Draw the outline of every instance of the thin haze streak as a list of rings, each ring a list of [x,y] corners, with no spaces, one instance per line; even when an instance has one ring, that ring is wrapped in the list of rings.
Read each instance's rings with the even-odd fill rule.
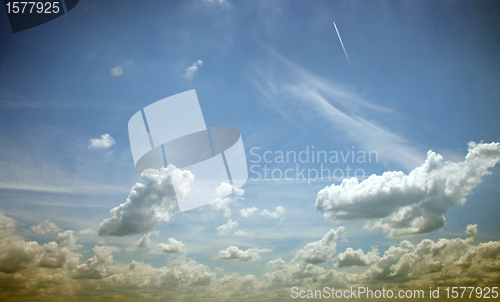
[[[333,24],[335,28],[339,39],[341,44],[346,57],[350,67],[351,67],[352,70],[352,67],[346,51],[342,40],[340,34],[336,25],[334,21],[333,20]]]

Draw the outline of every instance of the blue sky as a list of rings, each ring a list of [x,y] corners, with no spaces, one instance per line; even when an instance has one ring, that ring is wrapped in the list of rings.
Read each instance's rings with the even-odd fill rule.
[[[462,253],[452,262],[432,258],[443,264],[458,267],[463,255],[491,247],[499,250],[499,168],[494,166],[500,159],[500,136],[500,36],[499,5],[494,1],[362,1],[139,1],[81,1],[72,11],[48,23],[12,34],[6,12],[0,14],[0,206],[5,234],[0,245],[5,255],[16,254],[12,246],[31,246],[35,252],[7,270],[8,256],[0,257],[0,277],[6,284],[19,277],[27,295],[41,295],[41,291],[26,287],[30,281],[53,290],[46,300],[94,295],[106,300],[115,297],[147,300],[168,292],[173,300],[197,300],[188,287],[200,285],[207,298],[259,300],[288,299],[291,287],[313,288],[352,286],[331,276],[339,276],[356,284],[385,284],[418,287],[433,285],[441,271],[430,271],[417,278],[410,274],[393,280],[384,275],[370,280],[370,273],[383,266],[384,255],[392,246],[404,250],[404,239],[416,246],[428,239],[451,247],[459,243]],[[140,109],[159,100],[195,88],[207,127],[231,127],[241,131],[249,167],[252,171],[297,169],[296,163],[256,163],[254,154],[269,151],[274,160],[277,152],[313,150],[330,152],[377,152],[378,162],[324,162],[329,170],[362,169],[367,179],[373,173],[379,176],[352,188],[338,181],[257,180],[251,171],[242,196],[226,199],[231,215],[208,206],[177,214],[146,232],[119,237],[97,235],[110,210],[126,202],[131,187],[145,181],[134,167],[128,136],[127,121]],[[51,243],[64,263],[40,268]],[[349,249],[363,249],[363,258],[358,252],[356,265],[339,265]],[[183,272],[173,287],[157,287],[173,269]],[[114,141],[103,148],[91,148],[90,141],[108,133]],[[478,286],[494,286],[481,278],[472,269],[460,271]],[[27,298],[0,286],[0,296],[14,300]],[[347,62],[333,24],[335,20],[351,64]],[[425,260],[412,264],[413,274],[430,265]],[[224,236],[216,229],[230,222],[238,221]],[[378,245],[378,256],[369,261],[366,256],[371,246]],[[300,169],[321,169],[320,163],[300,163]],[[222,252],[234,246],[240,250],[227,260]],[[135,262],[143,270],[135,275],[126,270]],[[239,210],[257,207],[253,216],[244,217]],[[53,285],[43,281],[56,273],[61,277]],[[443,162],[427,154],[430,150],[445,157]],[[470,267],[482,271],[483,258]],[[312,260],[310,253],[325,256],[323,261]],[[487,276],[498,285],[498,271]],[[317,204],[321,192],[326,193],[323,205]],[[85,269],[99,276],[93,279],[83,273]],[[498,267],[500,259],[495,257],[489,266]],[[480,155],[464,161],[468,153]],[[392,204],[402,212],[390,212]],[[458,277],[449,284],[461,284]],[[480,145],[467,147],[471,140]],[[160,247],[168,244],[170,252]]]

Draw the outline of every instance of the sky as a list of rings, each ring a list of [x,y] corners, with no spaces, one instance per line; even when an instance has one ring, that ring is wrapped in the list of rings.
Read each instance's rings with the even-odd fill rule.
[[[480,297],[500,283],[500,186],[500,52],[500,4],[495,1],[246,1],[217,0],[165,1],[82,1],[60,18],[13,34],[5,11],[0,12],[0,297],[6,301],[135,301],[286,301],[305,295],[326,289],[364,289],[401,291],[425,290],[422,301],[431,300],[429,290],[439,289],[440,300],[446,298],[447,288],[469,286],[482,288]],[[193,210],[180,212],[172,181],[181,181],[188,195],[191,172],[171,166],[151,174],[136,171],[129,141],[128,121],[135,113],[154,102],[195,88],[207,127],[232,127],[241,133],[248,169],[248,180],[241,188],[223,184],[214,202]],[[359,296],[356,300],[371,301],[371,297]],[[165,118],[174,117],[175,112],[165,112]]]

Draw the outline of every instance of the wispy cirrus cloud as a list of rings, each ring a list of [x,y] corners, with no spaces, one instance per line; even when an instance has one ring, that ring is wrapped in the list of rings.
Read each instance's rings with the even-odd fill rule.
[[[193,78],[195,74],[196,74],[199,68],[203,65],[203,61],[202,60],[198,60],[194,62],[193,63],[193,64],[187,68],[186,68],[184,76],[189,79]]]
[[[292,123],[301,124],[305,121],[309,123],[320,124],[338,133],[351,144],[355,144],[365,150],[375,150],[379,153],[381,162],[385,163],[396,164],[407,169],[412,169],[420,163],[425,156],[417,150],[402,136],[378,124],[372,119],[376,115],[394,114],[393,110],[376,105],[349,91],[342,86],[312,73],[272,51],[273,63],[265,68],[252,67],[253,72],[251,79],[271,107]]]

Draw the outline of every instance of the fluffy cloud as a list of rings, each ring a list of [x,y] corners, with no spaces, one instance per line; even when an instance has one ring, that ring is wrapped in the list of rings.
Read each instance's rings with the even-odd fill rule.
[[[74,251],[79,248],[73,235],[73,231],[68,230],[58,234],[56,241],[52,241],[41,245],[34,241],[26,241],[23,237],[19,236],[14,233],[17,223],[16,221],[6,216],[0,212],[0,273],[13,274],[17,273],[29,267],[62,268],[69,269],[75,267],[78,263],[80,254]]]
[[[254,215],[258,210],[258,208],[256,207],[252,207],[250,208],[240,209],[239,212],[242,217],[246,218]]]
[[[203,65],[203,61],[201,60],[197,60],[199,61],[196,61],[189,67],[185,70],[185,77],[190,79],[191,78],[196,74],[200,66],[201,67]]]
[[[470,142],[467,156],[463,162],[456,162],[444,161],[442,156],[431,151],[428,152],[426,161],[407,175],[402,172],[386,172],[379,176],[373,175],[359,183],[357,178],[344,179],[340,185],[332,185],[319,191],[316,202],[316,208],[324,212],[325,217],[334,221],[340,221],[368,219],[367,227],[381,229],[392,237],[414,234],[428,233],[445,226],[445,219],[444,214],[451,208],[463,205],[466,201],[465,197],[481,182],[481,177],[490,173],[488,169],[500,161],[500,143],[480,144]]]
[[[237,221],[229,220],[227,223],[218,227],[217,228],[219,235],[224,236],[229,234],[232,230],[234,228],[238,226],[238,222]]]
[[[265,209],[259,214],[263,217],[273,219],[279,219],[283,220],[284,218],[285,208],[282,206],[278,206],[275,210],[274,212],[269,212],[269,211]]]
[[[212,209],[215,211],[224,212],[225,217],[231,217],[231,209],[229,208],[229,204],[241,199],[243,199],[244,191],[243,189],[236,188],[236,187],[227,183],[221,183],[216,189],[216,199],[210,204]],[[227,196],[223,198],[222,196]]]
[[[92,258],[88,259],[85,263],[80,265],[74,270],[73,274],[73,278],[78,279],[102,279],[107,274],[106,265],[113,263],[113,258],[112,253],[118,251],[118,247],[108,246],[95,246],[93,249],[94,255]]]
[[[55,234],[59,233],[62,229],[60,228],[54,223],[49,220],[46,220],[36,225],[31,226],[30,228],[34,233],[42,235],[49,234]]]
[[[176,194],[172,184],[172,178],[177,177],[176,183],[180,184],[185,183],[177,187],[189,191],[189,183],[193,180],[193,175],[188,171],[182,171],[169,164],[168,168],[163,168],[159,171],[149,170],[141,174],[140,182],[133,186],[127,199],[126,202],[114,208],[110,211],[111,217],[106,219],[101,223],[99,231],[99,236],[123,236],[131,234],[137,234],[151,231],[161,222],[171,222],[174,216],[179,210]],[[179,195],[184,196],[187,192],[182,192],[178,190]]]
[[[336,241],[344,236],[344,227],[340,227],[336,230],[332,228],[322,239],[312,243],[307,244],[304,248],[296,252],[295,256],[293,259],[294,261],[315,264],[326,262],[332,258],[336,252],[336,248],[337,244]]]
[[[415,279],[419,279],[421,275],[430,274],[436,279],[442,278],[459,280],[461,278],[468,279],[472,277],[477,279],[473,282],[486,279],[491,278],[487,272],[491,272],[496,271],[496,279],[499,280],[498,270],[500,269],[500,242],[494,242],[482,243],[477,246],[471,244],[474,240],[477,233],[477,225],[469,225],[467,228],[468,237],[464,240],[459,238],[455,239],[441,239],[436,242],[428,239],[422,240],[418,245],[414,246],[408,240],[403,240],[399,246],[391,246],[377,262],[370,267],[364,275],[364,278],[371,280],[396,282]],[[473,265],[474,269],[470,269]]]
[[[324,263],[334,260],[338,240],[344,237],[344,227],[340,227],[336,230],[332,229],[324,235],[322,239],[308,244],[302,249],[297,250],[294,257],[288,264],[280,258],[267,263],[268,268],[272,271],[264,274],[264,279],[270,284],[272,284],[278,288],[294,284],[296,285],[310,278],[316,282],[321,277],[325,278],[330,273],[323,267]],[[332,282],[332,286],[338,286],[338,283]],[[348,280],[342,276],[343,280],[343,284]]]
[[[287,263],[280,259],[268,262],[269,271],[262,277],[270,287],[277,288],[296,286],[309,286],[315,288],[323,286],[342,288],[365,286],[372,288],[413,288],[418,289],[438,286],[444,282],[448,286],[492,286],[500,281],[500,241],[493,241],[472,245],[477,234],[477,225],[469,225],[466,232],[468,238],[441,239],[436,242],[425,238],[415,246],[407,240],[402,240],[398,246],[390,246],[380,258],[375,248],[364,256],[361,252],[349,249],[335,257],[330,257],[335,253],[330,249],[328,257],[321,257],[310,262],[307,257],[296,257]],[[326,269],[319,263],[328,259],[337,261],[337,266],[353,265],[354,261],[363,264],[372,263],[365,272],[356,274],[343,272],[332,269]],[[296,254],[301,255],[306,248]]]
[[[224,250],[219,251],[218,255],[216,259],[227,260],[236,260],[242,262],[251,262],[256,261],[261,259],[259,253],[265,253],[272,252],[272,250],[267,248],[262,249],[256,248],[251,248],[245,251],[239,250],[238,246],[230,246]]]
[[[347,248],[345,252],[341,253],[337,256],[338,261],[336,267],[360,266],[368,266],[376,262],[380,259],[379,255],[379,251],[376,246],[372,246],[371,251],[366,254],[365,255],[362,249],[355,250],[351,248]]]
[[[285,265],[285,261],[280,258],[274,260],[272,260],[266,263],[266,266],[271,269],[274,270],[283,269]]]
[[[214,301],[227,300],[250,301],[278,300],[289,295],[291,287],[295,286],[306,289],[317,289],[326,286],[338,289],[368,285],[372,289],[426,289],[444,284],[448,286],[469,286],[492,287],[500,283],[500,241],[493,241],[473,244],[478,232],[476,225],[469,225],[466,230],[467,238],[441,239],[434,241],[426,239],[414,244],[404,240],[397,245],[389,247],[376,261],[374,256],[367,261],[373,262],[365,272],[351,273],[339,271],[334,267],[327,269],[327,262],[336,263],[357,257],[366,260],[368,254],[378,255],[375,249],[365,254],[359,250],[349,249],[335,257],[336,241],[342,238],[343,228],[331,230],[320,240],[310,243],[296,252],[296,256],[289,263],[280,258],[267,262],[268,271],[261,278],[253,275],[226,274],[223,268],[216,268],[217,275],[209,267],[183,257],[168,258],[166,266],[155,267],[151,264],[133,260],[127,263],[113,260],[113,255],[120,249],[109,246],[94,246],[92,257],[80,265],[76,265],[80,255],[73,251],[83,247],[76,245],[72,230],[59,233],[56,240],[43,245],[25,239],[15,233],[17,222],[0,213],[0,297],[9,300],[26,300],[36,297],[49,301],[55,301],[70,298],[77,300],[106,300],[118,297],[125,297],[136,300],[152,300],[168,296],[171,301]],[[244,262],[260,260],[259,254],[272,250],[255,248],[242,251],[235,246],[219,252],[219,259],[233,259]],[[172,238],[167,243],[170,251],[183,244]]]
[[[114,145],[116,142],[111,135],[107,134],[102,134],[100,138],[91,138],[89,141],[88,148],[91,149],[107,149]]]
[[[157,245],[157,251],[161,253],[170,254],[184,254],[185,250],[185,245],[180,241],[175,240],[177,239],[172,238],[168,238],[166,244],[162,244],[162,243]]]

